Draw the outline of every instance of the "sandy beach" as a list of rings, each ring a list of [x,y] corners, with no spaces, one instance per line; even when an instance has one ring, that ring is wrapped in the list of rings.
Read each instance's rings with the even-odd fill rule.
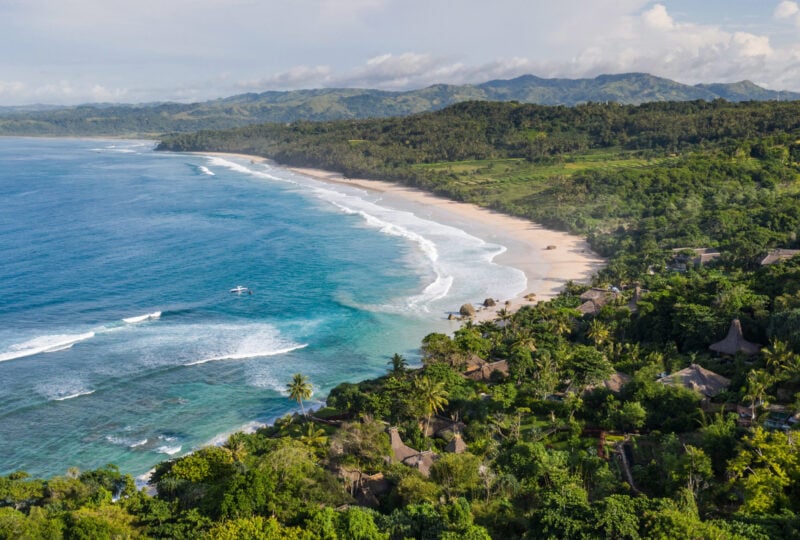
[[[415,203],[436,208],[439,216],[450,214],[460,222],[466,221],[474,225],[469,232],[481,238],[504,245],[509,249],[494,260],[498,263],[517,268],[525,272],[529,286],[514,298],[495,298],[499,301],[494,308],[480,309],[475,317],[475,321],[494,320],[498,309],[505,308],[512,312],[523,305],[549,299],[558,294],[568,280],[586,283],[606,262],[592,250],[583,238],[563,232],[550,230],[527,220],[509,216],[471,204],[453,201],[423,191],[384,181],[367,179],[345,179],[339,174],[317,169],[291,168],[294,172],[319,180],[349,185],[380,192]],[[533,302],[524,298],[531,293],[535,295]],[[453,306],[454,312],[461,306]]]
[[[516,268],[524,272],[527,278],[527,288],[513,298],[495,298],[497,305],[491,309],[475,306],[478,311],[474,320],[481,321],[494,319],[498,310],[504,308],[512,312],[523,305],[552,298],[560,292],[568,280],[586,284],[606,262],[594,252],[583,238],[563,232],[550,230],[530,221],[506,215],[472,204],[449,200],[420,190],[381,180],[344,178],[341,174],[323,170],[307,168],[288,168],[294,172],[321,181],[346,185],[383,193],[390,197],[435,209],[436,215],[433,219],[444,223],[455,222],[460,227],[467,225],[469,233],[482,239],[506,246],[508,250],[496,258],[494,262]],[[219,155],[249,160],[256,163],[270,161],[260,157],[242,154],[202,153],[202,155]],[[524,298],[532,293],[536,296],[532,300]],[[457,311],[460,306],[453,306],[451,311]]]

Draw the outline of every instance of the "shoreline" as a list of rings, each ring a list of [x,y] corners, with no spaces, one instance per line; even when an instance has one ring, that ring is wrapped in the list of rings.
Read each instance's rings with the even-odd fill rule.
[[[496,257],[493,262],[521,270],[526,276],[527,284],[525,289],[512,298],[495,298],[498,305],[488,308],[478,305],[474,306],[477,312],[473,319],[476,323],[495,319],[499,310],[504,308],[513,313],[522,306],[553,298],[562,290],[567,281],[587,284],[594,274],[606,264],[605,260],[593,252],[585,239],[565,232],[551,230],[529,220],[511,216],[470,203],[454,201],[418,189],[387,181],[361,178],[345,178],[341,174],[320,169],[283,166],[263,157],[237,153],[209,152],[196,152],[195,154],[207,156],[232,157],[248,160],[252,163],[268,163],[283,167],[297,174],[328,183],[345,185],[383,194],[391,198],[421,206],[437,214],[430,219],[456,226],[483,240],[503,245],[508,249]],[[535,295],[533,301],[525,298],[531,293]],[[460,306],[452,306],[453,312],[457,312]]]
[[[472,319],[476,322],[493,320],[501,308],[513,312],[525,305],[530,305],[555,297],[569,280],[579,283],[588,283],[596,272],[606,264],[605,260],[593,252],[585,239],[565,232],[551,230],[529,220],[511,216],[470,203],[455,201],[400,184],[381,180],[344,178],[341,174],[319,169],[287,167],[290,171],[321,181],[357,187],[386,194],[398,199],[435,209],[437,214],[433,219],[441,219],[445,223],[457,222],[460,228],[466,226],[469,232],[479,238],[505,246],[508,250],[494,258],[494,262],[521,270],[527,278],[527,287],[513,298],[495,298],[497,305],[489,308],[475,306],[477,313]],[[536,296],[532,301],[524,298],[531,293]],[[455,312],[461,306],[454,306]]]

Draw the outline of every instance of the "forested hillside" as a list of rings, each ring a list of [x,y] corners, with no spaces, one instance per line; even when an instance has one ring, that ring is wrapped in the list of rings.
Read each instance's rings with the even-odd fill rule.
[[[0,109],[0,135],[103,136],[158,137],[165,133],[228,128],[266,122],[322,121],[326,120],[395,117],[438,110],[453,104],[470,100],[513,101],[551,105],[573,105],[589,102],[609,102],[632,104],[651,102],[725,99],[729,101],[800,100],[800,93],[767,90],[748,81],[691,86],[642,73],[615,75],[602,75],[592,79],[547,79],[528,75],[509,80],[495,80],[476,85],[453,85],[439,84],[421,89],[395,92],[366,89],[322,89],[252,93],[198,103],[162,103],[133,105],[113,104],[88,104],[75,107],[37,106]]]

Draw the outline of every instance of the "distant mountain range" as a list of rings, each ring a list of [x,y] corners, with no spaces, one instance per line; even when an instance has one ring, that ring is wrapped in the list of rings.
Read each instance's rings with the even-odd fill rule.
[[[106,136],[157,136],[164,133],[227,128],[256,123],[330,120],[401,116],[441,109],[455,103],[472,100],[506,101],[571,106],[588,102],[617,102],[623,104],[638,104],[657,101],[680,101],[724,99],[730,101],[800,100],[800,93],[768,90],[751,82],[700,84],[693,86],[642,73],[603,75],[590,79],[546,79],[530,75],[508,80],[495,80],[475,85],[449,85],[439,84],[416,90],[398,92],[364,89],[323,89],[250,93],[193,104],[159,103],[135,105],[95,104],[56,108],[49,106],[0,107],[0,135],[83,135]]]

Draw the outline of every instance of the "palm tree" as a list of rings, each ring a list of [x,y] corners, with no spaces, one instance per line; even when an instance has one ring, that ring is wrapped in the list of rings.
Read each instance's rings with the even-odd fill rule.
[[[765,359],[767,367],[769,367],[773,374],[785,380],[790,380],[795,378],[800,372],[800,356],[794,353],[787,342],[775,339],[772,339],[769,347],[762,350],[762,353]]]
[[[400,375],[404,374],[407,367],[407,363],[405,359],[401,354],[395,353],[390,359],[388,363],[392,367],[391,373],[395,375]]]
[[[295,373],[291,383],[287,384],[287,388],[289,392],[289,397],[297,401],[301,408],[303,415],[307,417],[303,404],[303,400],[311,398],[312,392],[312,387],[308,380],[308,378],[300,373]]]
[[[755,410],[757,406],[766,406],[766,393],[767,389],[773,382],[772,377],[766,372],[758,370],[751,370],[747,376],[747,392],[743,398],[751,402],[751,420],[755,420]]]
[[[241,431],[230,435],[226,441],[222,446],[230,453],[234,461],[242,461],[247,454],[247,450],[245,444],[245,436]]]
[[[300,436],[299,440],[304,444],[315,450],[324,446],[328,440],[324,430],[315,426],[312,421],[307,424],[307,429],[306,433]]]
[[[241,431],[230,435],[226,442],[222,445],[225,450],[227,450],[234,462],[234,465],[239,472],[246,472],[246,468],[244,464],[244,459],[247,454],[247,450],[245,442],[245,436]]]
[[[603,322],[597,319],[593,319],[590,324],[586,335],[593,341],[595,345],[600,346],[610,338],[610,330]]]
[[[419,397],[422,403],[422,407],[427,417],[425,433],[426,435],[430,427],[430,422],[432,415],[442,410],[448,403],[447,398],[449,394],[444,387],[444,383],[440,381],[434,381],[426,376],[417,377],[416,385]]]
[[[558,336],[564,335],[570,332],[571,327],[569,314],[563,310],[551,308],[543,309],[543,319],[550,332]]]

